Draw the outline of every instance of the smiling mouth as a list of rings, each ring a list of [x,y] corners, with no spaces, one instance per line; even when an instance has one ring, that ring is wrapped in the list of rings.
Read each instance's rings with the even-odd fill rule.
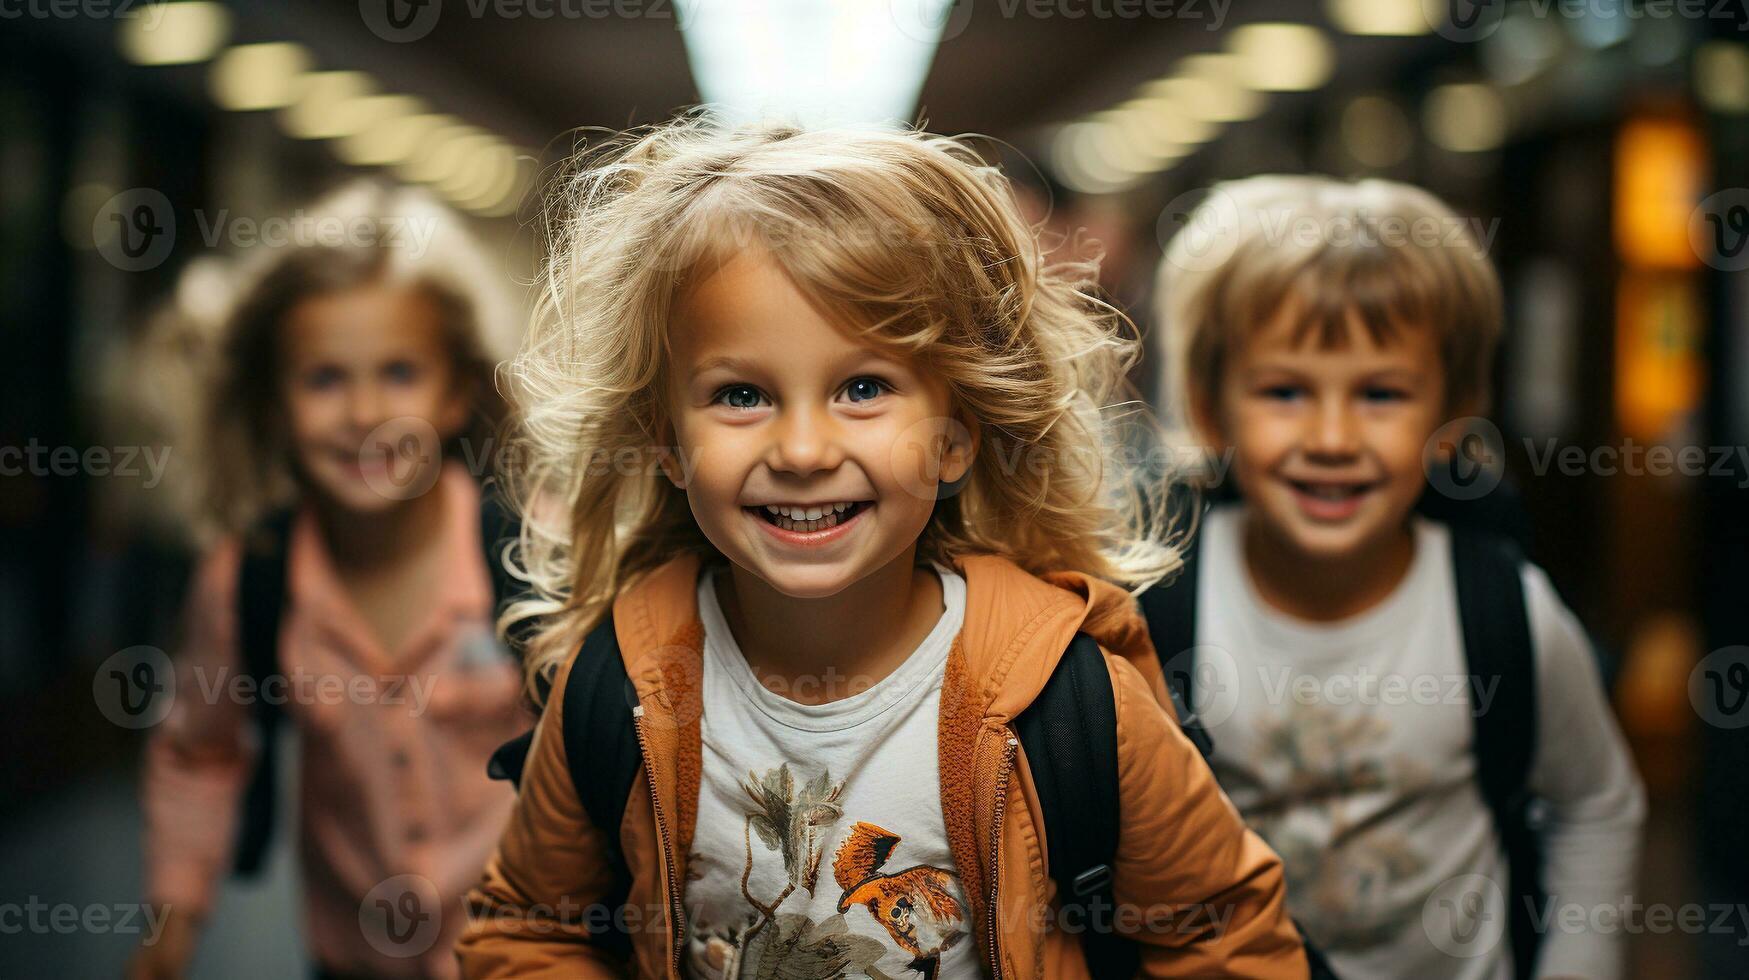
[[[1360,496],[1378,486],[1378,482],[1349,482],[1288,480],[1287,482],[1298,492],[1318,500],[1334,502],[1343,502]]]
[[[775,504],[742,508],[756,515],[772,526],[798,533],[811,533],[831,528],[848,521],[873,504],[869,501],[852,501],[808,506],[786,505]]]

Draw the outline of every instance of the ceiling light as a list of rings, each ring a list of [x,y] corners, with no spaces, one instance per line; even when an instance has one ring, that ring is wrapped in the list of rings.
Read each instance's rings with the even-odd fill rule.
[[[297,79],[311,68],[311,57],[303,46],[287,42],[237,45],[226,51],[214,64],[209,77],[209,87],[216,102],[225,109],[243,111],[281,108],[292,103],[298,94]]]
[[[221,3],[200,1],[198,2],[144,3],[132,16],[121,19],[117,41],[123,54],[130,62],[141,65],[167,65],[195,63],[209,59],[222,48],[230,33],[230,14]]]
[[[1256,23],[1237,28],[1229,38],[1228,49],[1240,58],[1245,79],[1252,88],[1267,91],[1300,91],[1314,89],[1324,84],[1331,76],[1334,65],[1333,49],[1322,31],[1309,25],[1288,23]]]

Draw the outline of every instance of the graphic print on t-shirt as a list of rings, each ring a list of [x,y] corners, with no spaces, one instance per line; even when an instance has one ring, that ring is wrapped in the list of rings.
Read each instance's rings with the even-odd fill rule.
[[[863,977],[884,980],[918,977],[935,980],[941,954],[965,937],[965,908],[955,874],[926,864],[886,871],[887,863],[902,846],[901,836],[871,823],[857,821],[833,853],[831,874],[840,891],[836,913],[815,921],[806,914],[807,899],[789,903],[802,911],[785,911],[785,904],[799,892],[815,895],[829,839],[844,815],[840,800],[846,787],[823,770],[799,786],[787,762],[760,775],[749,773],[744,782],[744,865],[739,884],[746,911],[738,922],[692,923],[688,962],[690,976],[714,978],[757,977],[816,980]],[[760,895],[751,885],[755,867],[781,858],[786,883],[776,894]],[[876,966],[893,948],[904,952],[911,972],[895,977]]]
[[[1427,866],[1427,859],[1402,830],[1389,824],[1368,826],[1349,812],[1356,795],[1390,791],[1412,796],[1427,782],[1423,767],[1413,759],[1388,753],[1391,723],[1379,715],[1346,713],[1321,704],[1292,703],[1284,718],[1265,720],[1260,726],[1262,751],[1245,767],[1248,773],[1268,773],[1273,787],[1246,815],[1248,823],[1281,857],[1290,895],[1296,896],[1296,912],[1305,928],[1329,949],[1365,948],[1402,931],[1410,915],[1387,900]]]

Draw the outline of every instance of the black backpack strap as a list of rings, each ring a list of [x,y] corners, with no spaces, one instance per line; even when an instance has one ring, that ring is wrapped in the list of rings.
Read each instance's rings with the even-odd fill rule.
[[[625,808],[643,761],[637,736],[633,711],[639,700],[623,664],[611,614],[587,636],[580,651],[571,663],[562,703],[556,706],[562,713],[562,728],[571,781],[590,820],[604,840],[616,884],[603,903],[609,908],[619,908],[629,893],[631,874],[621,845],[620,830]],[[532,730],[502,745],[489,760],[488,775],[520,784],[533,736]],[[629,951],[629,936],[592,916],[589,925],[597,940],[611,948]]]
[[[1528,778],[1538,740],[1537,683],[1534,648],[1521,578],[1522,552],[1510,538],[1478,528],[1452,524],[1450,530],[1454,578],[1472,701],[1473,734],[1478,782],[1506,854],[1510,878],[1508,919],[1517,977],[1532,976],[1541,938],[1535,929],[1533,911],[1542,908],[1540,833],[1532,825]],[[1489,694],[1487,710],[1480,710],[1480,692]]]
[[[495,612],[500,611],[505,602],[515,597],[527,588],[522,582],[511,575],[504,562],[506,549],[517,541],[520,533],[520,522],[508,502],[503,499],[496,484],[487,483],[480,486],[480,538],[492,586]]]
[[[1115,907],[1112,890],[1112,873],[1120,826],[1114,693],[1101,651],[1092,637],[1078,631],[1039,696],[1014,720],[1014,728],[1025,753],[1040,798],[1049,850],[1049,870],[1058,887],[1058,902],[1064,910],[1079,909],[1083,950],[1093,978],[1134,976],[1140,961],[1135,943],[1111,931]]]
[[[1196,645],[1199,562],[1195,538],[1185,544],[1181,569],[1170,579],[1145,590],[1138,599],[1181,726],[1206,759],[1212,753],[1212,742],[1193,711],[1196,658],[1190,653]]]
[[[238,586],[238,638],[240,669],[258,695],[251,706],[260,747],[241,806],[233,865],[236,874],[247,877],[257,875],[265,859],[277,813],[278,729],[284,712],[278,698],[261,697],[263,682],[280,674],[278,643],[286,591],[289,536],[294,513],[288,510],[271,515],[245,537]]]

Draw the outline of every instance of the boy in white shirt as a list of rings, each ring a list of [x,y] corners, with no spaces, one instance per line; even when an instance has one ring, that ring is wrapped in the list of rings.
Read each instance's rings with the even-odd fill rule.
[[[1270,176],[1219,184],[1169,245],[1159,278],[1168,406],[1225,468],[1242,502],[1210,511],[1198,532],[1196,574],[1143,598],[1157,608],[1176,585],[1181,643],[1154,634],[1169,675],[1192,676],[1190,708],[1213,737],[1212,768],[1235,804],[1286,863],[1290,909],[1343,978],[1620,977],[1622,930],[1598,930],[1632,893],[1645,800],[1582,629],[1535,565],[1517,564],[1526,649],[1509,671],[1477,670],[1487,655],[1511,656],[1508,643],[1483,651],[1460,604],[1461,534],[1414,512],[1432,463],[1444,462],[1442,428],[1484,410],[1502,306],[1496,273],[1460,218],[1427,192],[1392,182]],[[1535,865],[1508,859],[1507,841],[1529,824],[1510,829],[1486,783],[1516,753],[1520,788],[1538,800],[1542,819],[1525,837],[1541,855]],[[1500,750],[1478,751],[1484,730],[1500,734],[1505,704],[1522,714]],[[1523,896],[1527,877],[1540,877],[1541,901]],[[1498,574],[1469,591],[1500,594]],[[1484,614],[1480,632],[1506,637]]]

